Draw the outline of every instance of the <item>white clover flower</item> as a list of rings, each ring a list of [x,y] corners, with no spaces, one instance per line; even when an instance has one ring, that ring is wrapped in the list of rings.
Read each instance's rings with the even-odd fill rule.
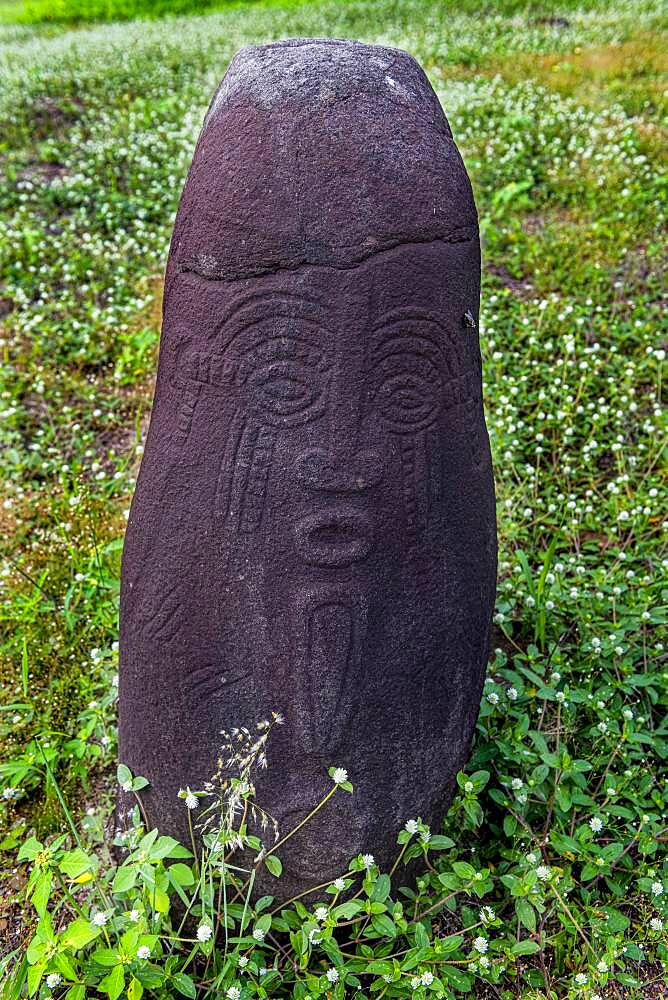
[[[664,927],[663,921],[659,918],[654,917],[650,921],[650,925],[651,929],[655,931],[659,931],[663,930],[663,925]]]
[[[434,980],[434,975],[429,971],[425,971],[420,978],[421,984],[425,986],[429,986]]]
[[[198,800],[194,793],[193,793],[188,789],[187,793],[185,797],[185,804],[187,808],[191,811],[197,809],[198,805]]]
[[[466,781],[464,785],[464,791],[467,793],[472,793],[474,789],[474,784],[470,781]]]
[[[597,970],[601,973],[606,973],[608,970],[608,966],[605,960],[601,959],[597,965]]]
[[[564,692],[562,691],[557,691],[555,694],[555,699],[558,703],[562,704],[566,701],[566,696]]]
[[[266,933],[264,930],[258,927],[253,930],[252,935],[253,939],[260,942],[264,940]]]
[[[143,960],[147,960],[150,956],[150,948],[146,945],[141,945],[137,950],[137,958]]]
[[[531,852],[526,855],[526,862],[532,865],[535,864],[538,859],[536,854],[532,852]]]
[[[210,924],[206,923],[203,923],[198,926],[196,934],[197,938],[200,942],[205,942],[210,940],[212,936],[212,928]]]
[[[522,788],[524,784],[523,780],[517,777],[514,777],[511,782],[511,786],[514,790],[518,790]]]
[[[603,721],[599,722],[601,723],[598,723],[596,728],[603,734],[607,733],[608,728],[607,723]]]
[[[140,918],[141,918],[141,914],[139,910],[134,907],[128,914],[128,918],[131,922],[135,923],[139,922]]]
[[[652,883],[651,888],[652,894],[658,897],[663,894],[664,888],[661,882],[656,881]]]
[[[485,955],[481,955],[478,961],[479,965],[484,969],[489,968],[490,964],[489,958]]]
[[[337,969],[333,967],[327,970],[326,975],[327,980],[331,983],[336,983],[339,979],[339,973]]]
[[[551,875],[551,866],[541,865],[536,868],[536,875],[541,881],[545,881],[549,879]]]
[[[48,989],[51,990],[55,988],[60,984],[61,980],[60,974],[56,973],[52,973],[47,976],[45,981]]]
[[[320,906],[316,908],[314,915],[317,922],[322,922],[326,920],[329,913],[328,909],[324,906]]]
[[[475,950],[481,954],[483,954],[488,951],[489,944],[486,938],[482,936],[479,936],[474,939],[473,946],[474,950]]]
[[[632,710],[627,708],[623,710],[623,716],[625,720],[630,721],[634,718],[634,714]]]
[[[414,975],[411,979],[411,985],[412,989],[417,990],[421,985],[421,981],[420,977]]]
[[[506,694],[509,700],[513,701],[517,700],[518,696],[518,692],[515,687],[511,687],[507,689]]]
[[[588,981],[588,977],[583,973],[577,973],[575,976],[575,983],[579,986],[584,986]]]
[[[95,927],[101,927],[105,926],[108,921],[109,917],[107,913],[103,911],[97,911],[93,916],[91,921]]]
[[[344,890],[346,884],[344,878],[337,878],[333,883],[336,890],[340,892]]]
[[[497,693],[491,690],[486,696],[487,701],[491,704],[495,705],[499,703],[499,697]]]
[[[348,773],[346,769],[342,768],[336,768],[333,773],[332,777],[335,784],[342,784],[348,780]]]
[[[227,989],[225,996],[230,1000],[240,1000],[241,996],[241,990],[237,987],[231,987]]]
[[[373,854],[364,854],[362,857],[362,861],[363,865],[366,869],[370,869],[374,865],[375,861]]]
[[[412,835],[418,832],[418,822],[414,819],[409,819],[405,825],[405,829],[408,833]]]
[[[599,817],[595,816],[590,819],[589,823],[590,829],[595,833],[602,831],[603,825],[602,821]]]

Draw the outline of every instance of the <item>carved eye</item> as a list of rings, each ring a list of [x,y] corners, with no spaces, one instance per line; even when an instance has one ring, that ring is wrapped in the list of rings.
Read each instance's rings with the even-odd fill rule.
[[[278,415],[291,416],[300,413],[313,405],[318,395],[318,385],[300,365],[287,362],[277,362],[254,371],[247,386],[252,390],[256,404]]]
[[[435,420],[442,405],[443,385],[440,373],[433,360],[424,354],[410,349],[403,348],[387,354],[380,364],[375,404],[383,419],[396,433],[410,433],[427,426]]]
[[[245,405],[266,422],[275,426],[296,426],[319,416],[324,408],[327,384],[325,367],[319,353],[308,345],[293,340],[275,339],[259,346],[247,354],[239,368],[239,381],[242,385]]]

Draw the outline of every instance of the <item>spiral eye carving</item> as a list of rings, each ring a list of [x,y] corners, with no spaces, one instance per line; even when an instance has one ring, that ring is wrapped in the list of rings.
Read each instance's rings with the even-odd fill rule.
[[[327,369],[322,357],[314,347],[292,338],[272,338],[246,353],[238,366],[237,381],[241,389],[245,406],[267,423],[274,426],[298,426],[321,415],[325,408],[327,387]]]
[[[382,359],[377,370],[377,387],[375,395],[375,406],[385,423],[397,433],[412,433],[433,423],[441,409],[443,397],[443,380],[435,361],[413,346],[397,346]]]

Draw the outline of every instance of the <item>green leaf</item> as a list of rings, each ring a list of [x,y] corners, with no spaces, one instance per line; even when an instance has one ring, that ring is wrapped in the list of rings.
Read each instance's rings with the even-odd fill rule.
[[[174,849],[179,846],[178,841],[171,837],[165,836],[160,836],[150,850],[149,858],[152,861],[160,860],[169,856]]]
[[[136,866],[125,866],[118,869],[114,877],[112,884],[112,892],[116,894],[124,893],[135,886],[138,873]]]
[[[33,996],[39,988],[40,983],[46,969],[46,962],[41,962],[30,967],[27,974],[28,995]]]
[[[393,921],[385,914],[377,914],[372,917],[372,925],[375,931],[382,936],[393,938],[395,938],[397,934],[397,929]]]
[[[128,988],[127,993],[128,1000],[140,1000],[144,990],[144,988],[139,980],[133,977]]]
[[[276,877],[280,876],[282,872],[282,864],[279,858],[274,854],[270,854],[265,857],[264,861],[267,868],[272,875]]]
[[[370,898],[372,901],[383,902],[387,899],[390,893],[391,885],[391,881],[389,875],[385,874],[378,875],[378,877],[373,887]]]
[[[119,962],[119,953],[115,950],[107,948],[94,951],[91,956],[92,960],[103,967],[115,967]]]
[[[474,878],[476,871],[471,865],[465,862],[454,861],[452,865],[452,869],[459,878],[465,881],[470,881]]]
[[[34,860],[37,855],[43,850],[43,845],[35,837],[31,836],[21,847],[17,856],[17,860],[21,861],[28,860]]]
[[[540,947],[538,943],[529,939],[525,939],[514,944],[511,950],[514,955],[529,955],[540,951]]]
[[[59,867],[61,871],[73,880],[85,873],[90,871],[94,871],[96,867],[96,863],[95,859],[85,853],[82,849],[77,847],[77,848],[66,853],[60,862]]]
[[[430,850],[446,850],[455,846],[453,840],[444,835],[433,835],[429,841],[428,844]]]
[[[48,869],[41,870],[41,872],[33,888],[31,896],[31,900],[38,914],[42,917],[48,904],[52,885],[52,872]]]
[[[132,773],[126,765],[122,764],[118,764],[117,769],[117,781],[120,786],[131,785],[133,778]]]
[[[172,977],[171,981],[179,992],[192,1000],[196,997],[196,988],[192,979],[186,973],[177,973]]]
[[[534,909],[530,902],[525,898],[515,898],[515,910],[520,923],[532,932],[535,932],[536,926],[536,917]]]
[[[77,918],[61,933],[60,940],[63,946],[68,947],[75,951],[83,947],[100,935],[102,929],[95,926],[89,921],[82,918]]]
[[[124,972],[123,966],[119,964],[99,983],[98,988],[99,990],[107,992],[110,1000],[117,1000],[123,991],[125,985]]]
[[[85,987],[81,985],[74,985],[67,992],[65,1000],[85,1000]]]

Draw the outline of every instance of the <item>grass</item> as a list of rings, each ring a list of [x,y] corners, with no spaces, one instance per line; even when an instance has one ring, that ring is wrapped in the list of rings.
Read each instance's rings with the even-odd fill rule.
[[[115,761],[114,688],[119,559],[123,527],[147,427],[158,337],[161,276],[176,203],[206,104],[231,55],[242,44],[290,35],[336,35],[400,45],[423,62],[440,97],[473,179],[484,238],[482,331],[487,415],[495,458],[501,551],[494,652],[470,767],[490,777],[471,793],[461,786],[444,828],[458,844],[432,864],[446,879],[454,863],[488,871],[485,894],[499,921],[486,931],[487,953],[471,948],[471,897],[458,885],[451,903],[424,926],[430,940],[449,928],[465,928],[460,963],[471,979],[466,990],[445,979],[444,993],[489,988],[488,995],[540,997],[653,996],[665,978],[668,871],[665,603],[665,483],[661,457],[665,434],[661,373],[665,355],[665,37],[661,5],[635,0],[531,7],[506,1],[480,15],[476,4],[317,1],[301,6],[277,3],[144,23],[65,27],[21,24],[0,26],[0,151],[4,178],[0,183],[0,435],[4,490],[0,573],[0,774],[3,865],[0,901],[9,950],[30,939],[35,915],[24,910],[14,870],[16,849],[30,832],[43,840],[65,831],[56,780],[92,848],[105,854],[101,831],[111,799]],[[322,973],[324,956],[312,951],[309,968]],[[385,995],[411,995],[407,980]],[[382,936],[370,943],[377,953],[391,946]],[[537,949],[512,951],[525,938]]]

